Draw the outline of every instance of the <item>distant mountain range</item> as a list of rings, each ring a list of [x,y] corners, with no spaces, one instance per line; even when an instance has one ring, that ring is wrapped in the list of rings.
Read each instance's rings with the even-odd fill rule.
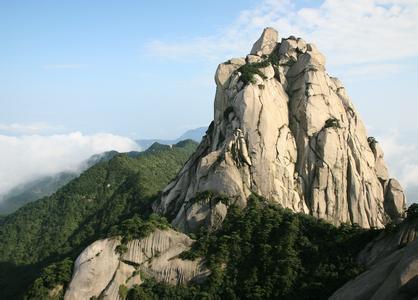
[[[27,203],[32,202],[38,199],[51,195],[61,187],[65,185],[73,179],[89,168],[100,162],[108,161],[119,153],[116,151],[110,151],[99,154],[95,154],[85,161],[77,171],[65,171],[55,174],[46,176],[38,177],[18,186],[15,187],[0,198],[0,215],[6,215],[12,213]],[[207,128],[205,127],[199,127],[199,128],[188,130],[178,138],[173,140],[153,139],[144,139],[136,141],[143,151],[147,149],[153,144],[156,143],[168,145],[172,145],[184,140],[188,139],[200,142]],[[132,151],[126,154],[131,157],[136,157],[139,152]]]
[[[92,166],[100,162],[108,161],[114,157],[119,152],[115,151],[109,151],[99,154],[95,154],[85,161],[77,171],[65,171],[52,175],[39,177],[17,186],[12,189],[2,197],[0,204],[0,215],[6,215],[11,213],[28,203],[44,197],[52,195],[55,192],[61,187],[65,185],[80,174]],[[132,152],[131,155],[139,152]]]
[[[189,139],[193,140],[197,142],[200,142],[202,138],[205,134],[207,127],[201,127],[193,129],[187,131],[178,138],[176,139],[171,140],[157,139],[142,139],[136,140],[136,141],[141,148],[141,149],[145,150],[154,143],[157,142],[157,143],[170,145],[175,144],[181,141]]]
[[[0,299],[23,299],[23,293],[28,293],[24,299],[62,299],[59,295],[50,296],[43,286],[68,275],[68,281],[71,276],[72,263],[68,264],[66,259],[57,265],[58,269],[52,266],[49,278],[43,277],[41,270],[52,263],[67,257],[76,257],[78,253],[93,241],[109,234],[109,230],[121,220],[137,221],[137,213],[151,213],[149,205],[163,187],[173,178],[197,147],[197,143],[189,140],[171,146],[155,144],[145,151],[124,153],[111,152],[105,155],[94,156],[90,161],[95,164],[80,174],[74,179],[51,195],[25,205],[15,212],[0,219]],[[41,279],[28,290],[30,284],[40,275]],[[82,296],[76,299],[91,299]]]
[[[12,213],[25,204],[36,200],[43,197],[48,196],[52,194],[59,188],[67,183],[78,175],[78,173],[72,172],[62,172],[56,175],[40,177],[25,183],[14,188],[4,195],[1,203],[0,201],[0,214],[4,215]]]

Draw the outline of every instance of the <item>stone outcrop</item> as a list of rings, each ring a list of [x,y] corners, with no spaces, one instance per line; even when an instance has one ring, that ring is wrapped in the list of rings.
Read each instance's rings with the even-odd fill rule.
[[[171,230],[163,230],[157,229],[147,237],[140,240],[133,240],[127,243],[127,251],[121,255],[116,252],[116,247],[121,243],[119,238],[98,240],[86,248],[79,256],[75,262],[73,276],[65,295],[64,299],[69,300],[89,299],[94,296],[103,299],[119,299],[119,287],[123,285],[129,288],[136,284],[141,284],[144,276],[149,276],[160,282],[172,284],[179,284],[191,281],[202,281],[208,274],[208,270],[204,268],[202,260],[198,259],[193,261],[180,259],[178,255],[184,251],[189,250],[194,241],[184,234]]]
[[[295,211],[310,214],[336,224],[343,222],[356,223],[365,228],[382,227],[389,221],[402,217],[405,206],[405,199],[402,189],[396,180],[389,178],[382,151],[375,140],[368,138],[364,124],[340,81],[326,73],[325,58],[314,45],[292,36],[279,42],[277,31],[267,27],[246,58],[232,59],[218,66],[215,77],[217,87],[214,108],[214,119],[196,152],[186,164],[175,179],[164,189],[161,200],[154,205],[154,210],[170,217],[174,226],[188,232],[197,230],[202,225],[212,227],[221,222],[227,212],[227,205],[221,202],[195,201],[200,192],[209,191],[230,196],[239,206],[245,206],[247,197],[254,192]]]
[[[359,262],[368,266],[368,270],[347,283],[333,294],[330,298],[332,300],[387,300],[418,299],[418,241],[416,238],[418,227],[418,219],[413,220],[406,220],[391,232],[384,232],[375,240],[368,245],[359,255]]]
[[[392,220],[396,220],[403,215],[401,212],[405,211],[406,207],[406,202],[405,195],[401,186],[399,182],[395,179],[390,179],[387,183],[386,189],[385,200],[384,204],[385,210]]]
[[[388,228],[383,231],[360,252],[358,258],[358,262],[362,265],[369,267],[374,264],[401,248],[404,247],[416,239],[418,234],[418,218],[414,218],[410,219],[408,218],[393,228]]]
[[[395,252],[353,280],[349,282],[336,292],[330,299],[335,300],[343,299],[346,300],[354,299],[359,300],[389,300],[416,299],[418,295],[418,239],[406,247]]]
[[[278,33],[275,29],[271,28],[267,28],[269,29],[264,30],[261,36],[254,44],[251,50],[250,54],[260,56],[264,55],[268,55],[272,53],[276,46],[278,38]]]

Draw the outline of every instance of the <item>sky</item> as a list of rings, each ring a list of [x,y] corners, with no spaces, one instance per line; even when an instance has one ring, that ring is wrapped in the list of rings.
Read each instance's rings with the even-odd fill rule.
[[[277,28],[281,37],[292,35],[303,37],[307,42],[314,42],[327,59],[328,73],[341,79],[366,124],[370,135],[375,136],[382,145],[392,175],[397,177],[406,188],[409,197],[418,199],[418,91],[415,87],[418,83],[418,0],[358,0],[288,1],[284,0],[176,1],[14,1],[0,0],[0,156],[8,158],[0,162],[0,181],[8,180],[7,187],[40,172],[39,164],[49,164],[47,170],[68,168],[93,153],[113,149],[123,151],[138,150],[133,140],[141,138],[155,138],[174,139],[189,129],[208,125],[213,117],[213,102],[215,91],[213,76],[218,64],[231,58],[245,56],[265,26]],[[62,164],[59,154],[55,160],[47,159],[49,153],[66,153],[70,144],[74,153],[68,162]],[[32,153],[45,152],[44,159],[27,151],[32,148]]]

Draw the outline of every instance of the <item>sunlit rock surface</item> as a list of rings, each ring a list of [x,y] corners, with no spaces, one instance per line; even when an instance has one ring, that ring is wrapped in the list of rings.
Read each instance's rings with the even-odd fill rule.
[[[247,197],[254,192],[295,211],[310,214],[336,224],[343,223],[356,223],[365,228],[382,227],[388,222],[402,217],[405,209],[405,197],[399,182],[390,178],[383,157],[383,151],[374,139],[368,137],[364,124],[341,82],[336,78],[328,76],[325,66],[325,58],[314,45],[294,36],[279,40],[277,31],[267,27],[246,58],[232,59],[218,66],[215,76],[217,86],[214,107],[214,119],[196,152],[173,181],[164,189],[161,200],[154,205],[154,210],[171,217],[173,225],[186,232],[196,231],[200,226],[216,226],[225,217],[227,208],[224,203],[195,202],[194,198],[201,192],[210,191],[230,196],[239,206],[245,206]],[[244,79],[249,72],[251,80],[246,83]]]

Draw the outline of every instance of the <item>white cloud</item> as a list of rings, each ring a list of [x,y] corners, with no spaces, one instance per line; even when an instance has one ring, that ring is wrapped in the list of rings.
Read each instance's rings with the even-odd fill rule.
[[[199,60],[215,64],[233,57],[245,56],[264,28],[270,26],[277,29],[281,37],[292,35],[302,37],[308,42],[314,42],[327,58],[328,65],[333,69],[338,69],[338,75],[348,78],[356,78],[367,79],[400,73],[414,67],[408,59],[418,57],[418,0],[326,0],[313,7],[297,7],[294,0],[264,0],[247,10],[241,11],[238,17],[227,26],[212,35],[180,39],[174,36],[172,40],[153,40],[146,47],[147,54],[167,59],[194,61]],[[407,140],[398,133],[387,133],[378,138],[386,154],[386,161],[393,176],[399,179],[406,190],[410,201],[418,201],[418,149],[417,140]]]
[[[25,124],[21,123],[1,124],[0,125],[0,133],[7,134],[38,134],[44,131],[51,129],[51,126],[46,123],[42,122],[38,122],[34,123],[29,123]]]
[[[4,193],[11,188],[26,181],[34,178],[38,176],[51,175],[63,171],[76,171],[84,160],[95,154],[101,153],[105,151],[114,150],[121,152],[125,152],[135,150],[139,150],[136,142],[129,138],[106,133],[102,133],[91,135],[84,135],[79,132],[72,132],[74,133],[45,136],[37,135],[15,136],[0,135],[0,194]]]
[[[150,42],[147,46],[147,51],[152,55],[174,59],[195,59],[199,58],[216,62],[235,56],[242,56],[249,52],[250,47],[260,34],[264,27],[271,26],[279,30],[280,36],[285,37],[292,35],[301,36],[309,42],[316,42],[318,46],[327,56],[329,64],[336,66],[364,67],[364,63],[385,63],[417,56],[418,50],[418,0],[326,0],[316,8],[297,8],[291,1],[283,0],[266,0],[249,10],[242,11],[237,19],[226,28],[213,35],[182,40],[166,41],[157,40]],[[380,68],[375,66],[375,72],[380,72]]]
[[[384,63],[378,64],[367,64],[369,63],[357,66],[353,67],[355,68],[350,68],[344,72],[345,78],[356,78],[369,79],[373,78],[373,79],[377,78],[391,74],[396,74],[402,71],[407,69],[407,66],[403,66],[399,64],[388,64]]]
[[[149,42],[146,46],[146,50],[150,55],[157,56],[168,59],[201,59],[216,62],[227,59],[231,57],[242,55],[250,51],[251,45],[260,34],[262,29],[268,25],[271,14],[282,12],[290,11],[288,1],[278,1],[275,5],[279,3],[282,4],[279,11],[271,6],[267,1],[249,10],[241,11],[238,18],[227,27],[216,34],[208,36],[179,39],[176,37],[174,41],[166,41],[156,40]]]
[[[388,165],[391,174],[390,175],[398,179],[406,191],[407,197],[409,202],[418,202],[418,146],[410,142],[402,135],[396,131],[385,133],[377,136],[379,143],[380,143],[385,154],[385,160]]]

